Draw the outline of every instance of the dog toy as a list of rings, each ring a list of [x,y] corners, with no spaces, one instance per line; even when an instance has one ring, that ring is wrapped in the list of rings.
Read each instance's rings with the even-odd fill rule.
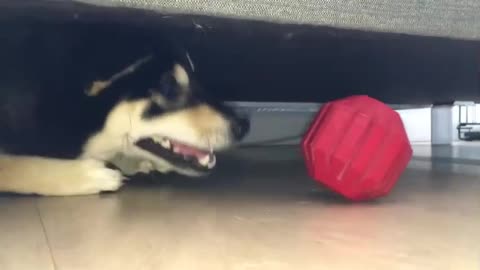
[[[392,189],[400,176],[407,166],[412,156],[412,150],[402,121],[398,113],[383,103],[367,96],[352,96],[328,103],[322,107],[304,136],[302,140],[302,150],[309,175],[318,182],[348,199],[354,201],[360,201],[377,198],[387,195]]]

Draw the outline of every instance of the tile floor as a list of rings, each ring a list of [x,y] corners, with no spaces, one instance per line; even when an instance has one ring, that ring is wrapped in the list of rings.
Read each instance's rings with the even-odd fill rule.
[[[52,269],[73,270],[251,270],[281,270],[285,269],[320,270],[384,269],[469,270],[480,269],[480,148],[468,148],[465,159],[443,149],[439,159],[428,157],[435,152],[423,147],[416,147],[417,154],[393,191],[388,197],[375,202],[359,204],[348,203],[320,188],[307,177],[302,160],[293,147],[272,147],[236,151],[221,160],[218,171],[207,180],[189,180],[174,176],[151,177],[133,182],[117,193],[94,196],[59,198],[45,198],[30,196],[0,195],[0,270],[48,270]]]

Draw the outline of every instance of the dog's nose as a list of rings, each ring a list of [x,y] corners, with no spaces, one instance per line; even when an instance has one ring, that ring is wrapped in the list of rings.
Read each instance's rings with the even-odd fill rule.
[[[232,122],[231,127],[232,133],[236,141],[237,140],[238,141],[244,138],[247,133],[249,132],[250,128],[250,121],[248,118],[244,117],[239,117],[234,121]]]

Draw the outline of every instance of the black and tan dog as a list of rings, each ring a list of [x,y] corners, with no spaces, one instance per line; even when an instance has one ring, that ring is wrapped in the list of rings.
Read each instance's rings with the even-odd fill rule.
[[[0,66],[0,133],[0,191],[44,195],[71,195],[92,194],[104,191],[114,191],[121,187],[124,177],[123,173],[106,165],[120,156],[148,161],[141,170],[171,171],[190,176],[198,176],[209,172],[216,164],[215,152],[228,148],[243,137],[248,129],[248,120],[239,116],[230,108],[209,98],[193,79],[185,61],[176,59],[166,46],[135,30],[118,29],[114,26],[73,25],[66,27],[12,25],[9,29],[2,27],[2,37],[6,40],[0,49],[4,57]]]

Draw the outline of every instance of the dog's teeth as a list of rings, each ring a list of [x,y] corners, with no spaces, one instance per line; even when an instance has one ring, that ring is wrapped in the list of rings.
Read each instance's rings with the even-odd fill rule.
[[[212,154],[211,154],[207,157],[209,157],[209,161],[207,165],[208,168],[211,169],[216,165],[216,156]]]
[[[160,141],[160,145],[165,148],[168,149],[170,149],[171,148],[171,144],[169,140],[164,138]]]
[[[167,139],[163,137],[154,136],[156,137],[153,137],[153,141],[157,144],[161,145],[164,148],[169,149],[171,148],[171,144],[170,140]]]
[[[199,159],[198,160],[199,164],[203,166],[208,166],[208,165],[210,161],[210,155],[205,155],[205,156]]]
[[[214,154],[208,154],[210,155],[205,155],[205,156],[199,159],[198,160],[199,164],[206,167],[210,169],[214,167],[216,164],[216,158]]]

